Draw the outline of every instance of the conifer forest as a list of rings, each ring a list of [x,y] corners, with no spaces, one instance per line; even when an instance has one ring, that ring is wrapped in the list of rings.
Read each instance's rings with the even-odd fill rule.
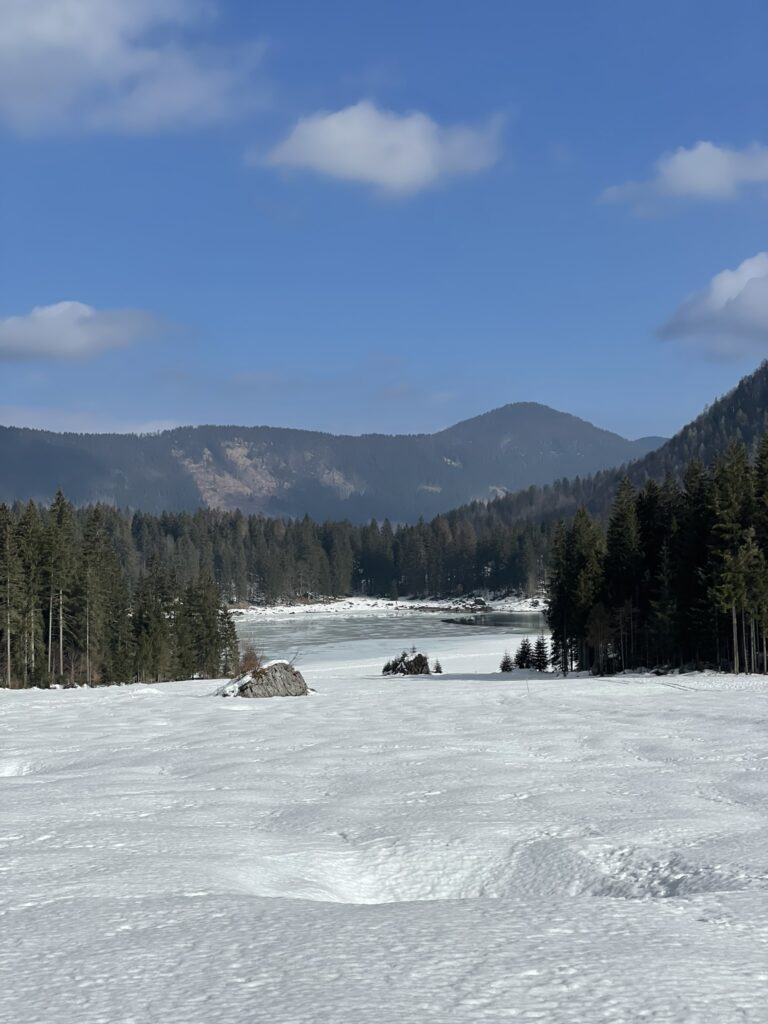
[[[765,672],[768,668],[768,436],[763,437],[751,462],[746,447],[734,441],[708,470],[698,461],[691,461],[679,482],[670,475],[660,484],[650,480],[638,491],[627,478],[618,487],[605,528],[581,507],[570,522],[558,524],[548,559],[548,621],[553,634],[553,661],[561,670],[590,669],[601,674],[644,667],[713,667],[739,672]]]

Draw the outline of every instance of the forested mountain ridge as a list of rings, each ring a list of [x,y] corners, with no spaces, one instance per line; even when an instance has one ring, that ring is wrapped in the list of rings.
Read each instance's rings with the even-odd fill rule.
[[[0,501],[48,500],[59,487],[78,505],[99,502],[151,512],[192,511],[200,506],[277,516],[348,519],[354,522],[388,518],[399,523],[427,518],[474,500],[484,500],[563,477],[582,476],[635,459],[663,443],[661,437],[630,441],[578,418],[535,403],[514,403],[432,434],[347,436],[284,428],[220,426],[183,427],[152,435],[66,434],[0,426]]]
[[[571,516],[581,504],[592,514],[602,518],[606,516],[620,482],[626,476],[636,488],[642,488],[650,479],[660,484],[668,475],[680,482],[690,462],[697,461],[708,467],[734,442],[743,444],[751,455],[768,428],[768,361],[764,363],[663,444],[627,465],[606,469],[591,475],[558,480],[542,487],[533,487],[502,497],[491,503],[496,517],[505,524],[520,523],[525,520],[544,523]]]

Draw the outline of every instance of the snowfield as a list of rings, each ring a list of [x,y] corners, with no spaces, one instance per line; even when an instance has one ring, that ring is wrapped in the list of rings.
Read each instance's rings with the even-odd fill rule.
[[[768,684],[762,678],[709,675],[561,680],[490,675],[492,637],[477,672],[416,679],[385,679],[360,669],[365,657],[333,661],[330,650],[300,666],[315,693],[309,697],[246,701],[211,697],[213,682],[47,692],[0,692],[0,914],[0,1020],[14,1024],[181,1024],[528,1021],[557,1022],[766,1022],[768,991]],[[468,659],[470,639],[456,639],[453,653]]]

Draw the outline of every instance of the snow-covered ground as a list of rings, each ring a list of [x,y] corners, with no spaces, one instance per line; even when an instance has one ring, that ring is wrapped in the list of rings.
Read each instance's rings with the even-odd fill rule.
[[[336,1024],[422,1024],[482,1021],[764,1023],[768,996],[768,685],[762,678],[707,675],[564,680],[490,675],[505,639],[490,634],[439,639],[448,676],[387,680],[374,673],[379,653],[346,643],[305,651],[302,669],[317,693],[308,697],[253,701],[213,698],[211,681],[54,692],[0,692],[0,1020],[15,1024]]]
[[[473,605],[472,599],[448,598],[431,599],[409,598],[398,600],[370,597],[349,597],[312,603],[282,604],[232,609],[236,618],[279,618],[298,615],[329,615],[346,617],[355,614],[388,616],[405,615],[429,611],[446,613],[475,611],[516,612],[541,611],[544,606],[544,598],[510,597],[488,600],[483,609]]]

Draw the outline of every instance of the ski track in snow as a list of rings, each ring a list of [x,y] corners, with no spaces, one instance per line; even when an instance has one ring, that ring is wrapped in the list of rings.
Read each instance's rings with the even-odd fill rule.
[[[365,651],[345,645],[346,663],[327,648],[301,667],[316,692],[311,697],[245,701],[212,698],[212,681],[51,692],[0,692],[0,1020],[13,1024],[197,1024],[356,1022],[423,1024],[474,1021],[764,1023],[768,996],[768,683],[762,678],[688,674],[683,681],[625,676],[612,680],[490,677],[493,637],[484,642],[476,674],[386,681],[372,673]],[[478,639],[453,640],[453,659],[464,673]]]

